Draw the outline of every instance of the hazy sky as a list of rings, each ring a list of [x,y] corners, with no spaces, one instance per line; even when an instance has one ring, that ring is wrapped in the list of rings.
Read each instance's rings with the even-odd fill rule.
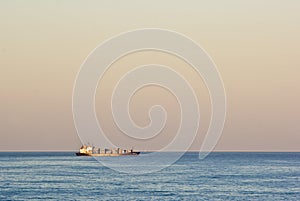
[[[126,1],[32,1],[1,0],[0,5],[0,150],[76,150],[81,144],[74,126],[72,114],[72,91],[77,72],[87,55],[102,41],[117,34],[133,29],[154,27],[168,29],[184,34],[200,44],[210,55],[216,64],[223,79],[227,97],[227,117],[223,133],[215,150],[239,150],[300,151],[300,50],[300,1],[295,0],[279,1],[272,0],[226,1]],[[177,128],[179,117],[178,105],[173,96],[160,88],[146,87],[134,96],[130,106],[133,119],[140,125],[148,125],[147,112],[151,105],[159,103],[165,106],[169,114],[166,128],[156,139],[140,142],[128,139],[120,135],[112,122],[112,117],[108,107],[110,91],[119,77],[133,66],[140,64],[159,63],[171,66],[188,77],[195,89],[202,110],[199,134],[191,149],[199,148],[208,126],[210,115],[209,97],[203,81],[189,70],[189,66],[176,57],[157,52],[148,51],[130,55],[115,63],[99,85],[96,96],[97,117],[105,129],[112,134],[108,137],[116,144],[130,146],[143,150],[157,149],[169,142]]]

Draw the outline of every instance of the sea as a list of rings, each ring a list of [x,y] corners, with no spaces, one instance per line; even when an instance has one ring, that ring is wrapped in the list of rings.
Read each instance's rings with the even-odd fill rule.
[[[240,200],[263,200],[273,201],[277,200],[300,201],[300,152],[250,152],[213,152],[203,159],[199,159],[199,154],[195,152],[184,153],[182,157],[174,163],[162,168],[158,168],[152,163],[153,169],[160,169],[149,173],[142,173],[143,168],[132,167],[136,164],[130,164],[130,157],[142,157],[143,153],[139,156],[106,157],[105,161],[116,160],[121,160],[121,165],[124,164],[125,169],[137,171],[137,174],[116,171],[110,167],[104,165],[93,157],[80,157],[71,152],[0,152],[0,200]],[[159,155],[159,160],[166,161],[171,153],[166,153]]]

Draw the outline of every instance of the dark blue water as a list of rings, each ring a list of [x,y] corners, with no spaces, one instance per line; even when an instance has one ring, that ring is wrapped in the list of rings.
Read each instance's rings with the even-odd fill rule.
[[[300,200],[300,153],[212,153],[203,160],[198,160],[198,153],[187,153],[176,163],[158,172],[140,175],[120,173],[103,166],[92,157],[77,157],[72,153],[0,153],[0,200]],[[168,156],[163,154],[161,160]],[[130,164],[125,164],[130,168]]]

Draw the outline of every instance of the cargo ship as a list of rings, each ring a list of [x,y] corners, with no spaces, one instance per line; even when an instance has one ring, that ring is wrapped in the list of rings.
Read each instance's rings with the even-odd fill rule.
[[[103,149],[92,146],[89,146],[83,145],[76,154],[78,156],[131,156],[131,155],[135,156],[140,154],[140,152],[134,151],[132,150],[134,149],[123,149],[119,148],[109,149],[107,148]]]

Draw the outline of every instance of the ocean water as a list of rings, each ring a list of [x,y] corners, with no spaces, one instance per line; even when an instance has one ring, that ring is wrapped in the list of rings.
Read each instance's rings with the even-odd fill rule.
[[[198,153],[186,153],[175,163],[157,172],[135,175],[118,172],[102,165],[92,157],[78,157],[73,153],[66,152],[60,153],[22,153],[0,153],[0,200],[300,200],[300,153],[231,153],[227,152],[213,153],[203,160],[199,160]],[[128,169],[133,168],[130,163],[126,163],[126,157],[108,157],[104,160],[121,160]],[[162,154],[160,160],[166,160],[169,154]]]

